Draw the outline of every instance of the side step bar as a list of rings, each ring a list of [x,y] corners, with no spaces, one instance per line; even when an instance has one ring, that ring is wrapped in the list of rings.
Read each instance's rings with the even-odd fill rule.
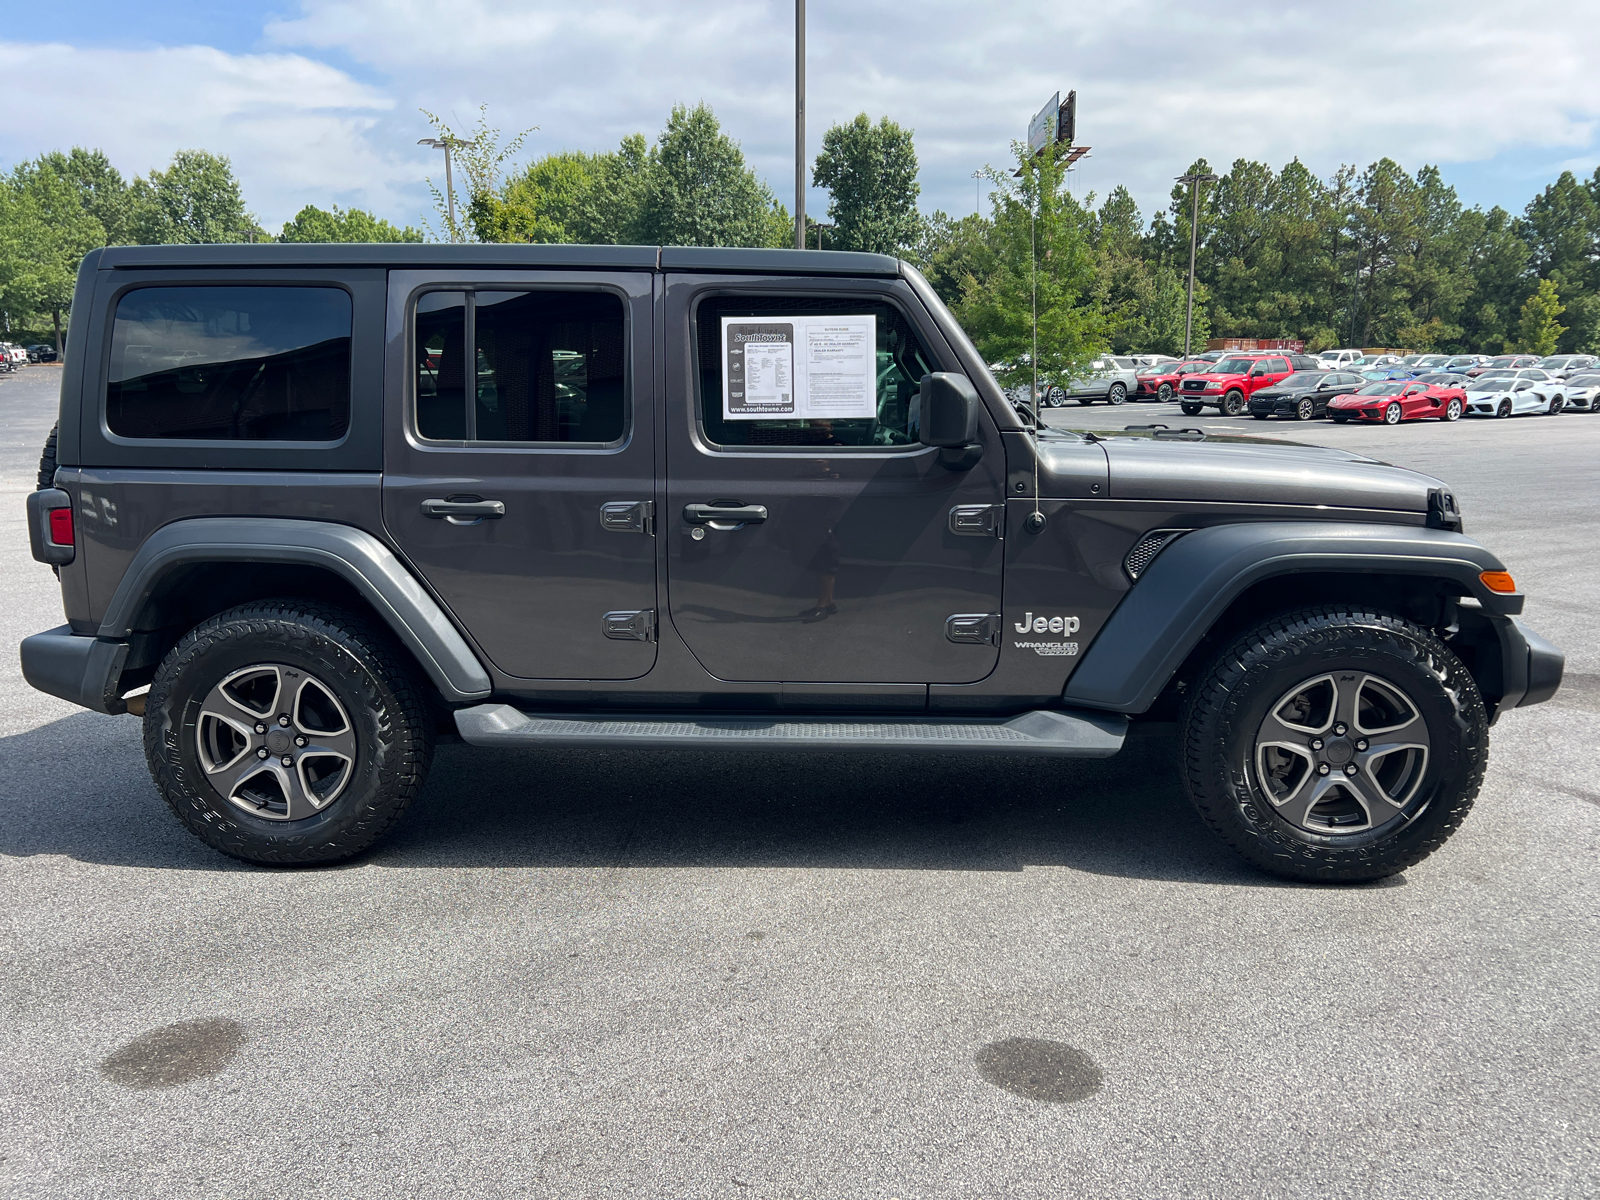
[[[941,753],[1020,753],[1082,758],[1107,758],[1120,750],[1129,725],[1125,715],[1087,710],[1036,710],[1008,718],[958,720],[923,717],[861,719],[820,718],[776,719],[748,715],[528,714],[510,705],[489,703],[457,710],[454,717],[462,739],[473,745],[559,748],[650,749],[872,751],[912,750]]]

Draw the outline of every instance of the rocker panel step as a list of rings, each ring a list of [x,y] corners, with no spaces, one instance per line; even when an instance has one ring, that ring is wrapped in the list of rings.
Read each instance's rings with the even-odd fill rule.
[[[1129,723],[1124,715],[1087,710],[1035,710],[1012,717],[961,721],[917,717],[852,721],[833,718],[778,720],[750,715],[662,716],[658,714],[613,715],[526,713],[510,705],[489,703],[457,710],[454,717],[462,738],[472,745],[619,749],[812,750],[830,752],[853,750],[1039,754],[1083,758],[1108,758],[1121,748]]]

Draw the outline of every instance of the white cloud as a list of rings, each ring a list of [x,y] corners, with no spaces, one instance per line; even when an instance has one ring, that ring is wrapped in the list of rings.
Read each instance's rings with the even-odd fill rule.
[[[402,201],[396,187],[414,182],[418,168],[376,148],[369,137],[380,115],[394,104],[387,95],[326,64],[295,53],[233,55],[205,46],[129,50],[81,49],[65,44],[0,43],[0,108],[13,116],[0,136],[0,150],[11,161],[75,144],[103,148],[128,176],[164,165],[178,148],[203,148],[230,156],[250,207],[271,228],[308,202],[328,203],[330,196],[391,209]]]
[[[814,156],[824,128],[863,110],[916,128],[926,207],[970,210],[973,168],[1007,158],[1009,143],[1053,90],[1078,89],[1080,140],[1095,149],[1076,177],[1081,189],[1128,184],[1147,211],[1164,202],[1172,177],[1201,154],[1218,167],[1244,156],[1280,165],[1297,155],[1319,173],[1388,155],[1407,165],[1480,163],[1513,153],[1526,171],[1532,150],[1557,169],[1597,158],[1600,91],[1592,86],[1582,30],[1600,27],[1600,0],[1347,0],[1337,5],[1276,0],[1128,0],[1122,4],[972,3],[968,0],[809,0],[809,151]],[[792,5],[789,0],[749,0],[723,5],[678,0],[300,0],[296,15],[263,23],[265,43],[284,53],[229,55],[205,48],[114,52],[56,46],[0,47],[0,102],[25,115],[0,142],[13,155],[76,142],[104,145],[123,164],[141,170],[187,145],[229,152],[261,217],[280,221],[305,201],[365,204],[392,218],[413,222],[426,203],[419,176],[438,167],[413,145],[427,130],[418,106],[469,126],[480,102],[506,131],[537,125],[526,152],[611,148],[624,133],[657,133],[673,103],[707,100],[786,203],[792,177]],[[1525,178],[1475,170],[1477,199],[1522,206]],[[368,85],[321,60],[356,64]]]

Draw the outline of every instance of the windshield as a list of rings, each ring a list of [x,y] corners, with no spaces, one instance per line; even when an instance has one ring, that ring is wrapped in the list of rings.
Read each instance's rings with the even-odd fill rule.
[[[1283,380],[1276,386],[1284,388],[1307,387],[1314,387],[1326,377],[1323,372],[1315,372],[1303,371],[1292,374]]]
[[[1600,385],[1600,373],[1584,373],[1570,377],[1567,382],[1569,386],[1575,386],[1588,387]]]
[[[1517,360],[1517,356],[1512,355],[1496,356],[1491,359],[1488,365],[1492,367],[1504,368],[1512,366]]]
[[[1356,394],[1377,396],[1398,394],[1405,385],[1405,381],[1393,380],[1371,384],[1363,388]]]
[[[1516,378],[1516,371],[1502,369],[1486,371],[1477,376],[1474,382],[1480,384],[1486,384],[1507,381]]]
[[[1567,365],[1573,360],[1573,356],[1553,356],[1541,360],[1535,365],[1541,368],[1551,369],[1563,367]]]
[[[1215,366],[1214,371],[1220,374],[1247,374],[1253,364],[1254,360],[1241,358],[1229,358],[1222,361]]]
[[[1443,386],[1453,386],[1461,382],[1461,377],[1457,374],[1446,372],[1434,372],[1417,377],[1419,382]]]

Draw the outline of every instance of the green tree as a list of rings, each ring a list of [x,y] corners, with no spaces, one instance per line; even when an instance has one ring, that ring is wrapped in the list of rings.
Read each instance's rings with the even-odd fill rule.
[[[544,156],[509,178],[498,193],[474,197],[473,224],[481,240],[497,242],[567,243],[587,240],[579,236],[580,215],[600,177],[604,156],[569,151]]]
[[[424,241],[421,232],[409,226],[402,228],[361,209],[343,210],[335,204],[328,211],[312,205],[306,205],[290,221],[286,222],[277,240],[288,243],[415,243]]]
[[[480,220],[492,226],[495,201],[503,186],[501,177],[502,165],[519,151],[528,134],[536,130],[537,126],[522,131],[502,146],[500,142],[500,128],[489,125],[486,104],[479,106],[477,122],[469,137],[460,136],[441,118],[426,109],[419,109],[434,128],[438,139],[449,143],[452,169],[445,185],[451,196],[442,191],[431,177],[424,177],[448,241],[467,241],[469,232],[480,241],[494,241],[493,230],[478,227]]]
[[[19,166],[0,186],[0,306],[8,317],[25,319],[34,314],[48,315],[53,323],[58,353],[62,347],[62,317],[70,305],[79,262],[89,250],[104,243],[105,233],[99,221],[85,211],[77,185],[50,166],[32,163]]]
[[[1091,217],[1067,190],[1065,170],[1059,145],[1034,156],[1023,143],[1014,143],[1021,176],[988,167],[986,174],[995,188],[989,252],[993,259],[984,277],[970,277],[956,312],[986,360],[998,364],[999,379],[1008,386],[1031,382],[1034,366],[1033,348],[1037,343],[1037,370],[1041,381],[1052,382],[1077,374],[1106,344],[1106,322],[1092,294],[1095,283]]]
[[[828,215],[834,226],[833,240],[837,249],[899,255],[912,246],[918,237],[920,222],[916,206],[920,188],[917,180],[918,168],[912,133],[884,116],[875,126],[864,112],[848,123],[832,126],[823,136],[821,153],[816,157],[812,180],[830,191]]]
[[[643,243],[660,245],[780,247],[791,243],[792,223],[785,208],[777,204],[769,187],[747,167],[740,146],[724,133],[711,109],[703,103],[692,109],[676,105],[649,158],[638,232]]]
[[[910,251],[911,258],[947,305],[957,307],[968,288],[979,286],[992,269],[994,256],[991,246],[992,222],[987,218],[974,213],[955,220],[942,211],[936,211],[923,221],[916,244]]]
[[[135,178],[131,186],[129,228],[135,242],[142,244],[189,244],[234,242],[265,237],[254,218],[245,210],[240,187],[227,158],[201,150],[177,151],[166,170],[151,170],[147,177]]]
[[[1564,329],[1556,319],[1566,310],[1559,300],[1557,286],[1554,280],[1543,279],[1521,308],[1517,332],[1518,348],[1521,352],[1543,356],[1553,354]]]
[[[128,185],[103,151],[74,147],[68,152],[53,151],[40,156],[38,166],[52,169],[77,189],[83,210],[101,224],[106,245],[126,244],[132,236],[129,224],[131,197]]]

